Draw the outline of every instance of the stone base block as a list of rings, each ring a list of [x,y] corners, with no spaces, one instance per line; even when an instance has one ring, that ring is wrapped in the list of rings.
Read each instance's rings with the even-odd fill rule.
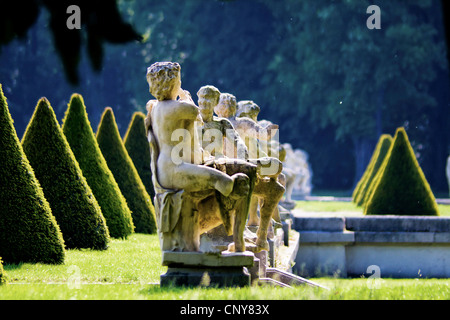
[[[160,277],[160,287],[179,286],[184,286],[191,287],[189,286],[222,287],[241,287],[250,286],[251,282],[251,278],[250,275],[245,267],[231,267],[223,268],[219,267],[213,268],[185,268],[169,267],[167,272]]]
[[[242,252],[203,253],[201,252],[182,252],[162,251],[162,265],[176,267],[221,267],[253,267],[254,254],[248,251]]]
[[[251,282],[251,277],[247,268],[253,267],[255,257],[253,253],[248,251],[235,253],[231,252],[215,253],[187,252],[179,252],[163,251],[162,256],[162,264],[168,267],[168,271],[160,277],[160,287],[177,286],[236,287],[250,286]]]

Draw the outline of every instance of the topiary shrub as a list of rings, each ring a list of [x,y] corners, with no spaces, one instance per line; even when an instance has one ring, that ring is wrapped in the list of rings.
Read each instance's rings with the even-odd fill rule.
[[[133,232],[134,228],[130,210],[123,195],[120,190],[102,154],[90,124],[82,96],[78,94],[73,94],[71,99],[63,121],[63,132],[79,165],[86,180],[99,204],[109,230],[110,236],[116,238],[125,238]]]
[[[364,211],[365,214],[415,215],[439,215],[439,211],[434,196],[428,183],[418,163],[404,128],[398,128],[395,135],[394,140],[382,165],[376,176],[375,185],[373,191],[370,195]]]
[[[122,192],[127,201],[128,205],[131,210],[136,232],[143,233],[156,233],[156,219],[153,205],[148,194],[130,157],[127,152],[120,136],[112,109],[108,107],[103,112],[97,131],[97,140],[102,153]]]
[[[61,230],[67,248],[89,248],[99,250],[106,250],[109,239],[109,233],[101,210],[81,170],[59,125],[54,112],[47,98],[41,98],[27,127],[22,142],[23,150],[27,156],[42,187],[46,198],[50,204],[52,211]]]
[[[6,284],[7,282],[6,275],[3,268],[1,256],[0,258],[0,286]]]
[[[18,263],[22,262],[58,264],[64,262],[65,255],[63,238],[59,228],[32,168],[24,152],[16,133],[2,89],[0,84],[0,256],[8,263]]]
[[[361,185],[360,191],[357,196],[355,201],[358,206],[364,206],[368,198],[368,192],[373,180],[382,164],[390,147],[392,143],[392,136],[386,134],[381,135],[376,147],[373,157],[374,159],[371,165],[368,169],[367,175]]]
[[[145,115],[141,112],[135,112],[133,115],[123,140],[126,149],[135,166],[142,181],[153,203],[155,194],[154,187],[152,181],[152,174],[150,164],[151,159],[150,148],[146,133],[145,122]]]

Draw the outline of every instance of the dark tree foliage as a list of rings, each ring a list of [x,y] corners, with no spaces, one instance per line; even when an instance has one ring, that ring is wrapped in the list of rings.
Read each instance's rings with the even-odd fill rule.
[[[53,215],[48,202],[44,196],[42,189],[24,152],[13,125],[6,100],[0,84],[0,255],[6,263],[18,263],[22,262],[58,264],[63,263],[65,258],[64,241],[59,227]]]
[[[116,0],[110,0],[29,0],[25,4],[21,1],[3,1],[0,7],[0,46],[7,44],[16,37],[25,37],[28,30],[36,21],[41,7],[45,7],[50,13],[50,28],[53,34],[54,44],[63,63],[68,80],[75,84],[79,82],[79,78],[77,70],[80,59],[80,53],[83,40],[83,30],[86,30],[87,48],[92,65],[95,70],[101,70],[104,51],[103,42],[118,43],[143,40],[141,36],[127,23],[122,20],[118,10]],[[66,12],[69,5],[76,5],[81,8],[81,25],[87,28],[75,29],[68,29],[66,23],[69,16]]]
[[[0,286],[7,283],[6,274],[4,271],[2,263],[2,260],[0,256]]]
[[[3,271],[2,257],[0,257],[0,287],[2,284],[6,284],[7,282],[6,278],[6,274],[4,270]]]
[[[449,3],[440,0],[376,1],[381,8],[381,30],[370,30],[366,28],[367,7],[374,3],[369,0],[332,1],[326,0],[259,0],[211,1],[201,0],[159,1],[117,0],[117,7],[124,21],[132,23],[143,35],[143,42],[127,45],[112,45],[105,39],[101,73],[92,72],[87,55],[82,55],[78,69],[81,81],[78,91],[91,101],[88,111],[92,122],[97,123],[105,106],[113,105],[118,127],[123,135],[133,111],[145,112],[145,102],[151,98],[145,78],[146,68],[155,61],[178,61],[182,67],[182,86],[193,94],[204,84],[216,85],[222,92],[234,93],[238,100],[252,99],[261,107],[260,119],[267,119],[280,125],[280,140],[308,152],[310,164],[314,172],[313,181],[315,189],[352,189],[366,168],[377,140],[382,132],[394,132],[397,127],[404,125],[420,163],[435,191],[446,190],[445,163],[449,150],[450,86],[445,56],[444,30],[449,28],[445,9]],[[56,44],[45,22],[52,20],[50,10],[39,10],[47,1],[36,2],[36,10],[41,12],[36,23],[25,33],[27,41],[12,41],[3,51],[0,61],[0,73],[18,132],[22,132],[32,113],[32,108],[39,97],[46,96],[51,100],[58,118],[62,115],[73,88],[65,83],[63,69],[53,50]],[[89,44],[90,33],[96,31],[83,21],[82,30],[70,30],[81,34],[87,49],[97,47]],[[5,18],[11,25],[25,17],[20,15],[16,20]],[[88,17],[81,2],[73,1],[80,4],[83,19]],[[33,16],[34,8],[31,4],[25,15]],[[60,18],[63,23],[69,15],[64,11]],[[16,23],[26,31],[26,23]],[[102,1],[101,10],[110,4]]]

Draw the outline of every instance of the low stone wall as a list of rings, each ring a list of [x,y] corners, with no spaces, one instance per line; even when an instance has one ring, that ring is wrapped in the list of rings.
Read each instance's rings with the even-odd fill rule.
[[[333,275],[343,277],[369,277],[373,276],[391,278],[450,278],[450,217],[404,216],[373,216],[351,217],[307,217],[294,214],[293,229],[300,233],[300,243],[293,271],[299,275],[307,277],[326,275]]]

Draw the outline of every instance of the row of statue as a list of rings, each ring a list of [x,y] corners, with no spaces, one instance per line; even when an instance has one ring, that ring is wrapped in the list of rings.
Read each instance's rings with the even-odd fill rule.
[[[247,251],[249,243],[255,252],[269,249],[267,238],[270,231],[272,220],[279,221],[279,204],[285,194],[285,202],[291,202],[292,187],[300,184],[299,178],[308,181],[307,155],[299,153],[287,144],[281,145],[278,140],[278,125],[265,120],[258,121],[259,106],[250,100],[238,101],[231,93],[221,93],[215,86],[205,85],[197,92],[198,106],[193,100],[189,92],[181,88],[181,67],[177,62],[156,62],[147,69],[147,80],[150,92],[156,99],[147,102],[146,128],[151,148],[151,166],[155,191],[155,206],[161,249],[165,251],[200,252],[200,235],[223,225],[227,235],[233,239],[228,245],[227,250],[233,252]],[[248,226],[256,226],[256,233],[249,232]]]

